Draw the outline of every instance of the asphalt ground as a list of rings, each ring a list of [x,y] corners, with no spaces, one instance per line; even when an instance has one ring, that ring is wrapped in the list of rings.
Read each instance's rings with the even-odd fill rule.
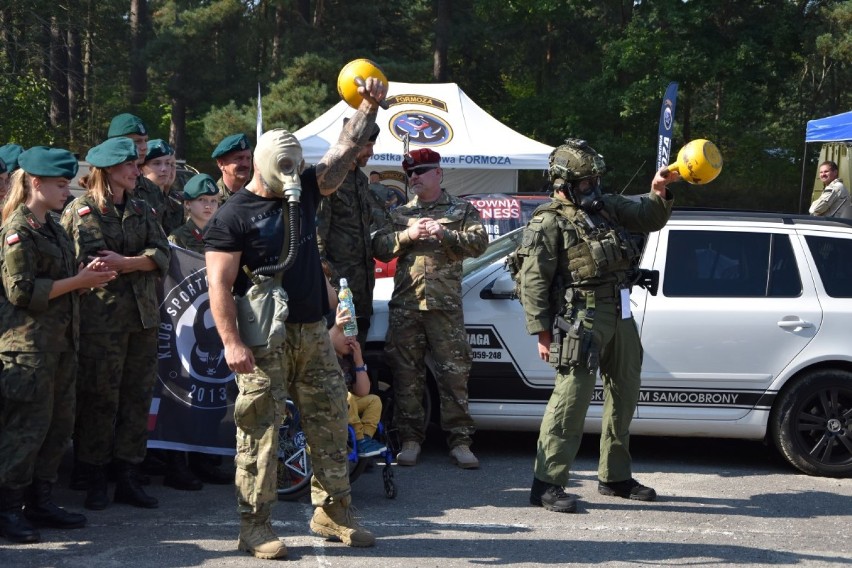
[[[474,449],[483,464],[480,470],[463,471],[451,464],[439,432],[431,432],[419,464],[412,468],[394,468],[398,497],[386,499],[379,467],[366,472],[353,485],[353,497],[363,523],[379,537],[375,549],[355,549],[311,535],[307,525],[313,510],[307,500],[279,503],[274,512],[274,527],[290,549],[286,565],[305,567],[411,567],[603,565],[608,566],[852,566],[852,544],[848,527],[852,526],[852,481],[804,476],[791,468],[773,451],[757,442],[667,438],[633,438],[634,474],[642,483],[655,487],[660,498],[652,504],[601,496],[597,492],[597,436],[586,436],[568,490],[581,498],[577,514],[554,514],[528,504],[535,434],[478,433]],[[199,492],[183,492],[164,487],[156,477],[148,491],[160,499],[160,509],[148,510],[113,504],[104,511],[86,511],[89,521],[86,528],[66,531],[42,529],[42,543],[16,546],[0,540],[0,567],[108,567],[261,566],[276,562],[256,559],[236,550],[238,527],[233,487],[209,485]],[[82,512],[83,493],[67,489],[68,465],[55,492],[57,503]]]

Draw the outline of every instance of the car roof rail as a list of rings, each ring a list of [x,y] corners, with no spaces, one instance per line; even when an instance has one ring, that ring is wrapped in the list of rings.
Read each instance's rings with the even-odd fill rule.
[[[678,219],[703,219],[712,220],[727,219],[731,220],[775,222],[787,224],[811,224],[829,226],[841,226],[852,227],[852,220],[835,217],[824,217],[805,214],[750,210],[729,210],[694,207],[674,207],[671,216]]]

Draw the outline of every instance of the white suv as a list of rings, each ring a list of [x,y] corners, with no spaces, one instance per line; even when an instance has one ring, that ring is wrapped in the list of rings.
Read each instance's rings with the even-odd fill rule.
[[[630,300],[645,352],[640,400],[631,428],[632,434],[772,440],[790,463],[807,474],[843,477],[852,476],[852,224],[845,221],[784,214],[676,210],[665,229],[647,236],[640,268],[660,272],[657,296],[634,286]],[[470,411],[480,429],[537,430],[554,382],[554,369],[537,358],[536,339],[526,333],[521,305],[512,295],[514,285],[504,267],[504,257],[518,245],[522,229],[491,242],[484,256],[465,261],[463,292],[466,327],[474,358],[469,384]],[[377,280],[373,320],[368,339],[368,355],[381,383],[391,383],[387,368],[382,365],[382,346],[387,328],[387,303],[394,283],[390,278]],[[598,384],[586,422],[586,432],[600,432],[603,390]],[[435,389],[431,388],[426,403],[433,407]]]

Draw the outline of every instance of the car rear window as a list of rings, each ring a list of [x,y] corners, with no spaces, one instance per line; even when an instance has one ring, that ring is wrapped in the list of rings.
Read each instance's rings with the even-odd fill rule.
[[[841,298],[852,298],[852,239],[812,236],[806,236],[806,241],[815,262],[819,275],[827,294],[832,297]]]
[[[796,297],[801,294],[802,285],[789,237],[783,234],[716,231],[676,231],[669,231],[668,250],[664,275],[663,292],[666,297]]]

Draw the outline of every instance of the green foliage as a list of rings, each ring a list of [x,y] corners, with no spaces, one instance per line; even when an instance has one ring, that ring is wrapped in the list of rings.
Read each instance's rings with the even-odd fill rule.
[[[46,120],[49,107],[48,96],[49,86],[46,80],[36,76],[30,72],[14,75],[4,71],[0,76],[0,109],[3,109],[3,118],[0,122],[0,145],[11,142],[27,147],[38,145],[49,145],[55,143]]]
[[[155,136],[166,137],[172,128],[185,130],[185,157],[208,166],[210,149],[225,135],[242,131],[254,138],[257,85],[262,85],[264,127],[300,128],[338,101],[335,86],[338,70],[349,60],[365,56],[377,62],[392,81],[417,83],[433,81],[439,7],[448,7],[449,19],[446,73],[480,106],[517,131],[553,146],[569,136],[585,138],[605,156],[611,168],[604,183],[615,191],[644,192],[654,168],[660,99],[669,81],[679,82],[673,152],[690,139],[702,137],[716,141],[726,161],[722,175],[710,185],[678,190],[679,204],[752,207],[777,210],[798,210],[805,121],[852,109],[852,2],[839,0],[796,2],[780,0],[378,0],[147,0],[151,30],[141,56],[147,64],[149,88],[144,104],[129,108],[130,0],[32,0],[0,4],[0,36],[6,43],[0,57],[0,102],[6,110],[0,132],[5,138],[24,137],[32,143],[63,143],[67,125],[49,125],[51,94],[47,77],[51,21],[65,33],[76,32],[86,47],[85,89],[79,119],[68,136],[81,147],[100,141],[113,114],[134,111],[146,121]],[[521,175],[521,187],[539,190],[541,179],[537,171]],[[809,149],[804,160],[809,179],[815,170],[815,149]]]

